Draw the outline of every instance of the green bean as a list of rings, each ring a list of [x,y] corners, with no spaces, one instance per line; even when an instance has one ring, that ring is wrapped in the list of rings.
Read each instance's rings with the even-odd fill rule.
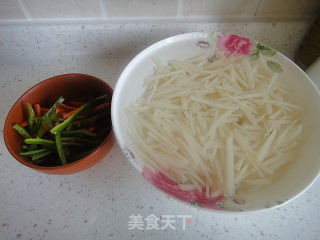
[[[80,111],[83,111],[87,106],[87,104],[82,105],[76,112],[75,112],[68,118],[63,122],[59,124],[50,130],[50,131],[52,134],[56,134],[60,132],[68,126],[70,125],[68,124],[72,124],[73,121],[76,116],[82,112]]]
[[[18,124],[14,124],[13,127],[19,134],[25,138],[31,138],[31,136],[29,132],[24,128]]]
[[[64,153],[62,144],[61,139],[61,133],[59,132],[58,131],[55,135],[55,139],[57,151],[62,164],[63,165],[67,164],[67,161]]]

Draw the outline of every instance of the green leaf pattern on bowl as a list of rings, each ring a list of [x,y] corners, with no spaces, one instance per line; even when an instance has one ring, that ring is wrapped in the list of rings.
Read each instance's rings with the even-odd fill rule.
[[[279,63],[275,61],[269,59],[277,54],[277,51],[270,47],[262,43],[243,37],[237,35],[229,34],[217,33],[212,32],[207,34],[212,44],[219,50],[219,46],[223,45],[223,41],[226,42],[225,46],[232,54],[239,55],[248,55],[249,57],[250,61],[255,61],[259,59],[261,55],[265,56],[267,58],[266,63],[267,67],[272,71],[278,73],[282,72],[284,70]],[[249,55],[246,51],[249,48],[251,47]],[[247,43],[250,41],[251,45]],[[242,50],[245,48],[245,51]]]

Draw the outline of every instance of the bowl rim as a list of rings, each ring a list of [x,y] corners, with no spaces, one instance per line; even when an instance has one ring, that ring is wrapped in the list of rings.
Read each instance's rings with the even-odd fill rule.
[[[118,115],[119,109],[117,102],[121,97],[121,90],[128,80],[128,76],[138,63],[147,56],[149,51],[153,51],[158,49],[162,47],[168,43],[177,42],[184,40],[189,40],[203,37],[207,38],[209,33],[221,33],[213,31],[214,32],[191,32],[174,35],[163,39],[156,42],[150,45],[137,54],[126,66],[121,73],[116,84],[114,89],[113,100],[111,106],[111,116],[115,137],[120,146],[122,152],[124,153],[123,148],[122,136],[118,130],[121,128],[119,122],[114,118]],[[279,204],[274,204],[269,207],[264,207],[253,209],[247,209],[243,211],[227,210],[223,209],[219,210],[196,206],[189,203],[183,201],[167,193],[150,182],[142,176],[142,178],[152,186],[159,191],[163,193],[167,196],[181,203],[201,210],[224,214],[239,214],[256,212],[260,212],[270,210],[278,207],[283,206],[293,201],[302,195],[311,188],[311,187],[320,177],[320,170],[319,168],[317,175],[298,193],[286,200]],[[277,55],[295,67],[301,72],[304,77],[312,86],[316,91],[320,100],[320,91],[310,77],[293,61],[288,57],[277,50],[276,49]],[[142,170],[141,166],[140,169],[132,160],[127,158],[125,154],[124,154],[126,158],[130,163],[141,175]],[[256,41],[254,39],[248,38],[252,41]],[[242,36],[238,34],[234,35]],[[267,46],[269,45],[263,44]]]
[[[113,90],[110,85],[101,79],[91,75],[80,73],[68,73],[66,74],[56,75],[41,81],[36,84],[24,92],[15,102],[10,109],[7,115],[5,120],[3,136],[6,147],[11,155],[19,162],[24,165],[33,169],[41,171],[51,171],[64,169],[71,168],[75,165],[77,165],[81,162],[85,161],[98,151],[104,144],[108,142],[110,138],[114,135],[113,126],[109,133],[102,143],[97,146],[94,151],[82,158],[71,163],[66,164],[66,165],[46,167],[36,165],[22,159],[16,157],[14,152],[11,147],[8,143],[7,134],[7,130],[8,132],[10,127],[8,120],[9,117],[12,113],[14,108],[19,104],[20,100],[34,89],[40,85],[46,82],[50,81],[54,81],[56,78],[72,76],[80,76],[90,78],[108,87],[110,91],[113,95]]]

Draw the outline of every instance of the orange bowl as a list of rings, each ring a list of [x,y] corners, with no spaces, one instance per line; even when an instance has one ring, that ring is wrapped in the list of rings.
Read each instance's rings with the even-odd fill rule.
[[[107,155],[114,145],[115,142],[112,129],[104,141],[92,152],[88,155],[74,162],[62,166],[48,167],[35,165],[29,160],[19,154],[21,150],[23,139],[12,127],[14,123],[18,123],[25,119],[26,113],[25,105],[28,102],[32,104],[37,103],[44,105],[54,102],[61,96],[67,99],[72,99],[87,96],[89,92],[94,92],[98,94],[103,94],[107,93],[112,95],[113,91],[111,87],[104,81],[98,78],[84,74],[72,73],[52,77],[37,84],[24,93],[15,103],[10,110],[5,121],[4,132],[4,138],[6,146],[11,155],[18,161],[24,165],[38,171],[50,174],[70,174],[82,171],[91,167],[99,162]]]

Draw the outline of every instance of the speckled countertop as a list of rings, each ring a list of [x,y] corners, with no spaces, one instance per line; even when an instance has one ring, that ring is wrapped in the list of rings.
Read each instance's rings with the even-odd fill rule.
[[[270,45],[291,58],[308,26],[308,21],[290,22],[240,23],[166,22],[162,23],[156,22],[145,23],[141,22],[124,23],[114,22],[92,22],[42,23],[0,23],[0,123],[1,127],[0,152],[0,239],[87,239],[245,239],[320,239],[319,225],[320,213],[320,181],[315,182],[312,187],[299,198],[281,207],[266,211],[243,214],[219,214],[191,208],[167,197],[143,180],[122,154],[117,144],[113,149],[99,164],[84,172],[67,176],[59,176],[42,174],[23,166],[13,159],[5,147],[3,137],[3,127],[6,115],[14,102],[23,92],[38,82],[54,75],[73,72],[87,73],[103,79],[114,87],[120,72],[135,54],[152,43],[175,34],[201,30],[231,32],[244,35]],[[140,215],[145,218],[153,214],[158,217],[169,215],[175,217],[174,229],[168,228],[161,230],[136,229],[128,230],[130,215]],[[183,223],[177,215],[190,215],[193,219],[183,228]]]

